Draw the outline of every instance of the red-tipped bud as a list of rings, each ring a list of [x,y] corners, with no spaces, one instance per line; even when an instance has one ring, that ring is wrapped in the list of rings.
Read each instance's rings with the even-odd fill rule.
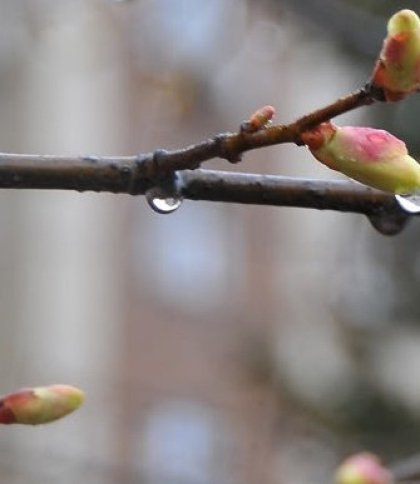
[[[346,459],[338,468],[335,477],[335,484],[392,484],[392,477],[390,472],[381,463],[378,457],[372,454],[366,452],[364,453],[356,454]]]
[[[268,123],[270,123],[275,115],[275,110],[273,106],[267,105],[260,108],[251,115],[250,118],[241,125],[241,130],[244,132],[252,133],[264,128]]]
[[[306,132],[301,135],[302,141],[307,145],[314,156],[321,162],[330,168],[339,171],[352,178],[362,183],[381,190],[399,194],[409,194],[420,190],[420,166],[408,153],[405,143],[384,130],[379,130],[367,127],[338,127],[329,122],[323,123],[312,130]]]
[[[372,79],[372,85],[383,89],[387,101],[398,101],[408,94],[420,89],[420,20],[416,13],[411,10],[405,9],[398,12],[391,17],[388,23],[388,34],[384,41],[383,46],[373,72]]]
[[[47,423],[61,418],[77,409],[82,403],[84,399],[84,393],[79,389],[69,385],[59,384],[54,385],[24,389],[8,394],[0,399],[0,423],[7,424],[18,423],[32,425]]]

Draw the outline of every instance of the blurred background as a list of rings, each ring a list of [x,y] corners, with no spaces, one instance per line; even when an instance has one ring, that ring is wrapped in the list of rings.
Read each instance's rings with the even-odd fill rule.
[[[87,392],[87,403],[71,417],[43,428],[3,427],[0,432],[0,482],[7,484],[48,483],[197,484],[324,484],[331,481],[335,466],[348,453],[369,448],[391,463],[420,450],[420,304],[418,294],[420,279],[419,223],[414,220],[402,234],[392,239],[376,233],[364,216],[285,208],[258,207],[187,201],[173,214],[164,217],[151,211],[142,197],[90,193],[4,190],[0,192],[0,393],[21,387],[60,382],[78,385]],[[277,107],[277,122],[288,122],[365,84],[386,31],[386,17],[403,6],[416,9],[418,1],[272,0],[0,0],[0,148],[5,152],[52,154],[133,154],[159,148],[177,148],[238,127],[256,108],[268,103]],[[238,167],[214,160],[206,167],[319,178],[339,177],[309,157],[304,148],[280,146],[248,153]],[[413,96],[400,104],[363,109],[340,118],[337,122],[386,128],[406,140],[412,153],[420,152],[418,129],[419,99]]]

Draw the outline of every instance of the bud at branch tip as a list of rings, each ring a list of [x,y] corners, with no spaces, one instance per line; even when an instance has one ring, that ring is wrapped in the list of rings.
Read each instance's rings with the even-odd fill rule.
[[[414,11],[407,9],[403,9],[394,14],[388,21],[388,32],[373,71],[371,83],[374,88],[379,88],[383,90],[386,101],[399,101],[409,94],[420,90],[420,20],[418,16]]]

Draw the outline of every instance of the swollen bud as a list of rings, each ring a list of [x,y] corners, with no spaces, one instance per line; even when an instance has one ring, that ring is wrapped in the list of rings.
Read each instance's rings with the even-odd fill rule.
[[[55,385],[22,389],[0,398],[0,424],[10,424],[17,423],[31,425],[36,425],[50,422],[61,418],[77,409],[82,403],[84,399],[84,393],[79,389],[69,385],[57,384]]]
[[[335,484],[390,484],[393,482],[391,474],[381,463],[378,457],[370,453],[364,452],[352,456],[346,459],[339,467],[336,472],[335,479]]]
[[[365,127],[337,127],[330,122],[326,122],[309,131],[302,133],[301,138],[318,160],[330,168],[338,171],[364,184],[380,190],[402,195],[414,193],[420,189],[420,165],[408,153],[405,143],[386,131]]]
[[[420,19],[414,11],[405,9],[398,12],[391,17],[388,23],[388,34],[384,41],[380,54],[374,69],[371,82],[374,87],[382,88],[384,92],[386,100],[391,101],[398,101],[407,95],[420,89]]]
[[[241,125],[241,131],[243,132],[252,133],[260,130],[267,126],[272,120],[275,115],[275,108],[270,105],[265,105],[254,112],[247,121],[244,121]]]

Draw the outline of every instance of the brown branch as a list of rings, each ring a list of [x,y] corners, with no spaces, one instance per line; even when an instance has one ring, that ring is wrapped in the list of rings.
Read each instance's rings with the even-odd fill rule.
[[[181,192],[182,196],[187,199],[276,206],[310,208],[315,209],[357,213],[372,216],[384,211],[388,213],[402,211],[392,195],[349,181],[324,181],[312,179],[241,173],[208,170],[182,171]]]
[[[409,218],[396,203],[393,197],[352,183],[317,182],[313,180],[297,180],[286,178],[223,172],[199,171],[185,171],[198,168],[203,161],[218,157],[234,162],[239,160],[243,152],[260,147],[289,142],[301,144],[300,134],[310,128],[333,117],[361,106],[370,104],[382,97],[369,86],[302,117],[289,125],[273,125],[252,133],[240,130],[236,133],[221,134],[195,145],[182,149],[170,151],[161,150],[136,156],[96,156],[66,157],[0,153],[0,188],[72,189],[79,191],[103,191],[136,195],[144,194],[153,187],[166,185],[163,190],[175,192],[181,189],[174,184],[176,174],[182,174],[181,193],[176,193],[185,198],[243,203],[294,206],[355,212],[368,215],[372,222],[379,216],[381,231],[388,233],[395,231],[382,228],[384,217],[389,221],[391,215],[398,218],[398,227]]]
[[[385,235],[396,235],[404,228],[410,217],[400,206],[393,195],[349,181],[325,181],[309,179],[239,173],[206,170],[182,171],[180,195],[187,199],[249,204],[294,207],[357,213],[366,215],[376,230]]]
[[[181,177],[182,197],[193,199],[284,206],[293,206],[361,213],[369,215],[380,209],[394,210],[397,205],[392,195],[349,181],[322,181],[275,176],[204,170],[186,170],[179,173]],[[138,195],[144,194],[151,187],[159,184],[159,177],[154,180],[149,178],[149,173],[142,170],[142,162],[135,157],[105,157],[89,156],[74,158],[50,156],[6,154],[0,152],[0,188],[55,189],[120,193],[126,193]]]
[[[331,104],[304,116],[289,125],[272,125],[253,133],[243,132],[220,134],[200,143],[181,149],[171,151],[161,150],[136,156],[114,157],[89,156],[76,158],[52,156],[30,155],[21,155],[0,153],[0,187],[11,187],[18,188],[27,187],[25,183],[31,183],[30,188],[50,188],[55,180],[66,184],[63,189],[127,192],[133,194],[141,193],[156,180],[167,176],[179,170],[196,169],[205,161],[218,157],[234,162],[239,161],[243,152],[261,147],[288,142],[301,144],[300,133],[322,122],[361,106],[370,104],[381,97],[381,93],[376,93],[369,87],[337,100]],[[99,176],[100,184],[95,181]]]
[[[136,156],[114,157],[106,157],[90,156],[74,158],[66,157],[31,155],[21,155],[0,153],[0,187],[28,188],[51,188],[55,183],[64,189],[127,192],[133,194],[141,194],[158,179],[164,178],[176,171],[197,168],[205,161],[218,157],[233,162],[239,161],[243,152],[261,147],[288,142],[302,144],[300,136],[302,132],[334,117],[359,107],[370,104],[382,98],[382,93],[375,90],[368,84],[367,87],[340,99],[325,107],[308,114],[287,125],[272,125],[253,133],[240,130],[236,133],[220,134],[202,142],[185,148],[171,151],[161,150]]]
[[[140,157],[139,169],[145,174],[152,178],[179,170],[192,169],[198,168],[202,162],[214,158],[223,158],[233,163],[240,162],[242,153],[258,148],[284,143],[294,143],[302,146],[301,133],[319,124],[339,115],[363,106],[369,105],[383,98],[383,93],[368,86],[354,93],[339,99],[327,106],[316,110],[287,125],[272,125],[253,133],[242,131],[235,133],[226,133],[217,135],[212,138],[200,143],[183,149],[171,151],[159,150],[153,153],[145,154]]]
[[[142,161],[135,157],[101,157],[91,156],[75,158],[48,156],[0,154],[0,188],[55,189],[137,194],[145,194],[149,189],[162,183],[170,196],[179,197],[194,200],[202,200],[261,205],[289,206],[359,213],[366,215],[381,232],[389,234],[399,232],[409,216],[401,209],[393,196],[349,181],[322,181],[274,176],[202,170],[188,170],[177,172],[179,183],[171,185],[170,178],[151,179],[148,171],[143,169]],[[158,164],[155,174],[160,173]]]

